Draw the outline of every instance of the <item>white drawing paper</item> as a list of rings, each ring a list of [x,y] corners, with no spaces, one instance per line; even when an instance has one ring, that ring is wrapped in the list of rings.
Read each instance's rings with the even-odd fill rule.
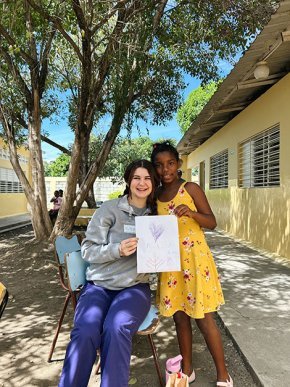
[[[137,273],[149,273],[160,272],[177,271],[181,271],[180,262],[180,255],[177,218],[172,215],[161,215],[159,216],[138,216],[135,218],[136,232],[136,237],[138,238],[137,253]]]

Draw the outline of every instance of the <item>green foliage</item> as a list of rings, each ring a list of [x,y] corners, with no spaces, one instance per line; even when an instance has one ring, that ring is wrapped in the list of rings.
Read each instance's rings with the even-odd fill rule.
[[[75,192],[77,184],[81,180],[83,184],[77,197],[69,196],[70,203],[58,219],[62,229],[66,228],[69,221],[72,228],[72,207],[81,205],[93,183],[94,178],[99,175],[114,142],[121,129],[126,128],[129,134],[140,119],[149,124],[161,124],[172,118],[181,102],[185,73],[198,78],[205,84],[220,77],[218,66],[219,60],[232,60],[256,34],[258,29],[264,25],[277,1],[271,0],[209,1],[184,0],[166,1],[161,0],[125,1],[65,1],[7,0],[0,4],[0,124],[10,135],[9,144],[27,133],[32,157],[32,189],[25,188],[26,197],[37,187],[45,203],[45,190],[37,186],[44,183],[40,143],[41,125],[44,118],[59,119],[63,113],[75,135],[73,148],[69,191]],[[102,175],[121,177],[125,167],[132,159],[149,157],[148,139],[131,140],[118,138],[103,171]],[[67,156],[63,156],[45,168],[50,175],[66,175],[68,162]],[[93,128],[101,127],[104,134],[92,142],[90,157],[88,153],[90,136]],[[32,210],[40,205],[36,194]],[[87,166],[92,163],[91,174],[87,174]],[[64,96],[65,101],[60,102],[60,96]]]
[[[122,195],[123,192],[119,190],[112,192],[108,195],[109,199],[115,199],[119,197],[121,195]]]
[[[132,139],[128,139],[127,137],[122,137],[118,136],[112,148],[106,163],[100,175],[103,177],[111,177],[113,182],[123,182],[123,175],[127,166],[133,161],[137,159],[145,159],[150,160],[153,143],[156,142],[145,136]],[[95,156],[100,150],[103,144],[104,134],[100,134],[97,136],[93,136],[90,145],[90,157],[92,161]],[[176,144],[176,140],[171,140],[174,146]],[[157,141],[163,141],[161,139]]]
[[[145,136],[132,139],[127,139],[129,138],[118,136],[102,171],[99,175],[101,177],[110,177],[113,182],[123,182],[123,175],[126,167],[133,161],[141,158],[149,160],[152,150],[153,143],[156,142]],[[70,158],[67,154],[62,154],[53,161],[44,163],[45,171],[45,176],[59,176],[57,177],[67,176],[69,166]],[[90,141],[89,160],[89,165],[95,158],[96,154],[98,154],[102,147],[105,134],[99,134],[97,136],[93,134]],[[174,139],[170,140],[173,145],[177,145]],[[161,138],[158,142],[163,141]]]
[[[35,88],[37,81],[37,74],[40,80],[38,87],[40,98],[40,110],[42,119],[46,118],[59,113],[60,106],[58,96],[55,92],[56,80],[60,75],[55,72],[53,67],[47,71],[47,61],[49,56],[51,45],[55,31],[49,22],[26,4],[24,5],[22,0],[9,1],[1,2],[0,7],[0,77],[1,103],[3,103],[3,112],[8,120],[13,121],[14,134],[16,139],[21,141],[25,138],[27,141],[27,133],[29,109],[31,109],[33,97],[31,83]],[[58,9],[56,4],[55,11],[56,13]],[[49,2],[43,0],[44,4]]]
[[[177,115],[177,121],[180,127],[181,132],[184,134],[189,128],[192,123],[196,118],[212,96],[217,89],[219,83],[215,82],[211,82],[204,86],[200,86],[196,89],[191,92],[186,100],[178,110]]]
[[[61,111],[65,114],[72,130],[83,121],[88,123],[90,130],[97,125],[101,117],[106,114],[110,117],[123,108],[127,111],[121,125],[130,132],[140,119],[152,124],[161,124],[172,118],[181,102],[182,91],[185,86],[183,79],[184,72],[196,77],[205,82],[219,77],[217,64],[219,59],[230,60],[254,37],[258,29],[267,19],[277,1],[242,0],[238,2],[218,0],[207,2],[197,2],[193,0],[168,2],[158,28],[154,29],[155,12],[162,2],[145,0],[140,5],[129,2],[113,7],[112,2],[95,0],[90,2],[80,2],[78,7],[69,2],[59,2],[43,0],[42,2],[29,1],[25,10],[29,10],[30,24],[28,29],[27,17],[21,0],[1,2],[0,9],[0,23],[12,39],[3,34],[1,43],[3,50],[10,55],[10,62],[20,70],[19,74],[29,87],[29,71],[32,65],[27,63],[25,54],[30,54],[37,64],[42,57],[44,48],[53,31],[57,30],[50,49],[48,74],[42,94],[41,107],[42,119],[48,117],[57,121]],[[23,88],[5,59],[0,62],[0,78],[1,100],[5,102],[6,107],[13,106],[13,115],[25,118],[26,110]],[[110,65],[103,83],[99,91],[97,86],[102,64],[112,38],[117,42],[109,57]],[[120,24],[120,33],[116,39],[113,36],[118,17],[122,20]],[[85,117],[79,117],[86,109],[93,122],[89,122]],[[92,106],[92,101],[97,101],[92,113],[82,103]],[[65,92],[65,100],[60,104],[60,92]],[[97,90],[96,94],[89,96],[87,90]],[[89,99],[81,102],[81,95],[87,95]],[[123,106],[128,96],[130,101],[129,106]]]
[[[44,165],[45,169],[45,176],[60,177],[62,177],[67,176],[69,167],[70,160],[70,156],[66,154],[62,154],[56,158],[56,160],[49,163],[45,163]]]

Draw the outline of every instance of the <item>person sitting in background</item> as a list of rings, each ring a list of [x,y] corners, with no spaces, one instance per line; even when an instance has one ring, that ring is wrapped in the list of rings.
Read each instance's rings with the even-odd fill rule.
[[[63,197],[63,190],[61,189],[59,189],[59,195],[58,200],[59,204],[58,202],[59,206],[59,209],[62,203]]]
[[[52,221],[55,220],[58,214],[59,209],[61,204],[62,198],[61,196],[60,198],[60,191],[56,190],[55,192],[54,190],[54,195],[50,202],[53,203],[53,208],[49,210],[49,216]]]

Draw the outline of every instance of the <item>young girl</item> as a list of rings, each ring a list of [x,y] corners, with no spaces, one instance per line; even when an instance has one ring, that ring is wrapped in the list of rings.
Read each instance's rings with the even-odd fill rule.
[[[180,351],[182,358],[182,372],[189,376],[189,382],[195,381],[195,375],[192,364],[192,339],[191,318],[194,318],[205,339],[206,343],[215,363],[217,374],[217,386],[232,387],[233,382],[226,368],[221,335],[213,317],[213,312],[217,311],[224,300],[214,260],[207,244],[201,227],[211,229],[216,228],[216,221],[205,195],[201,188],[197,184],[183,181],[178,177],[178,170],[182,164],[177,151],[169,142],[155,144],[151,158],[162,184],[157,193],[157,207],[159,215],[175,214],[178,218],[182,270],[178,272],[165,272],[160,275],[158,301],[161,314],[165,316],[173,316],[176,328]]]

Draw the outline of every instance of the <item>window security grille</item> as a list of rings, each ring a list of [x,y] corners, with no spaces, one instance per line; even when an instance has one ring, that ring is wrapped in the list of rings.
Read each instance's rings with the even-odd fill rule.
[[[210,181],[209,185],[210,189],[227,188],[228,186],[228,149],[227,149],[215,155],[210,158]]]
[[[245,188],[256,187],[265,187],[280,186],[280,130],[279,126],[275,126],[275,127],[268,129],[245,141],[239,145],[239,187]]]
[[[19,180],[14,170],[6,168],[0,168],[0,193],[22,193],[23,189]]]

